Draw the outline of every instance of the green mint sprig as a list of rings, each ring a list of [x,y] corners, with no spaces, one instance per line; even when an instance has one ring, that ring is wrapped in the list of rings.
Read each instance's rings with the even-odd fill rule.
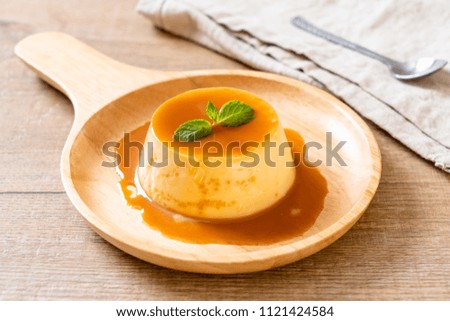
[[[210,101],[208,101],[206,108],[206,115],[216,124],[218,124],[224,127],[235,127],[243,125],[251,121],[255,117],[255,113],[252,107],[238,100],[231,100],[224,104],[220,110]],[[173,136],[174,140],[186,142],[194,141],[212,134],[212,125],[209,121],[202,119],[194,119],[181,124],[176,130]]]

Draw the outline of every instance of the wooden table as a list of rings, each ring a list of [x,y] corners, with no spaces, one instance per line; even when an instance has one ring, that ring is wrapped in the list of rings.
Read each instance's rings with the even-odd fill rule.
[[[345,236],[326,249],[306,259],[282,268],[254,274],[220,276],[191,274],[170,270],[140,261],[116,249],[93,232],[73,207],[66,195],[60,180],[59,161],[61,151],[73,119],[73,112],[69,100],[40,80],[13,55],[13,46],[23,37],[36,32],[54,30],[72,34],[115,59],[142,67],[167,70],[222,68],[246,68],[238,63],[191,43],[154,29],[149,21],[135,12],[136,0],[109,1],[73,0],[69,1],[47,0],[0,1],[0,125],[2,136],[0,143],[0,299],[136,299],[157,300],[176,299],[256,300],[387,300],[431,300],[450,299],[450,177],[421,159],[374,125],[370,124],[380,145],[383,157],[383,173],[379,190],[365,215]]]

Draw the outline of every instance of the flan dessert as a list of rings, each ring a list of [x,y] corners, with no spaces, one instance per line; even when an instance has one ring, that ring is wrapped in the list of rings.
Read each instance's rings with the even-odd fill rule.
[[[224,87],[215,87],[187,91],[164,102],[154,113],[147,133],[143,156],[144,161],[138,172],[140,187],[151,200],[171,212],[202,220],[235,220],[255,215],[281,201],[291,189],[295,179],[296,172],[291,151],[284,130],[274,109],[262,99],[246,91]],[[230,107],[233,102],[251,107],[252,113],[247,123],[236,126],[232,123],[227,124],[214,121],[206,109],[215,105],[219,114],[224,106]],[[198,130],[190,139],[180,139],[179,131],[187,123],[193,122]],[[198,131],[202,134],[200,138],[194,136]]]

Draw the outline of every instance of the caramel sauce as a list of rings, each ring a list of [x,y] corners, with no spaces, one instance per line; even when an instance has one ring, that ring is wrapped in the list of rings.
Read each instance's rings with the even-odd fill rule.
[[[188,243],[205,244],[211,243],[218,244],[253,245],[260,245],[271,244],[299,236],[311,228],[323,209],[325,198],[328,192],[326,179],[320,174],[319,169],[307,166],[299,159],[295,159],[297,165],[295,182],[286,197],[270,208],[266,209],[252,218],[244,221],[220,223],[215,223],[185,218],[180,219],[180,215],[173,215],[161,210],[144,195],[138,193],[135,179],[137,168],[139,164],[139,152],[137,148],[129,149],[130,166],[125,167],[122,161],[118,167],[120,177],[120,186],[124,197],[128,205],[141,211],[143,220],[150,227],[170,238]],[[304,143],[302,138],[296,131],[285,129],[287,140],[293,143],[292,150],[300,154]],[[149,125],[147,124],[130,132],[130,139],[144,144]],[[123,139],[117,149],[118,153],[124,160]]]
[[[218,143],[222,146],[226,146],[232,142],[238,142],[240,147],[246,142],[250,141],[255,142],[262,142],[266,134],[271,132],[278,127],[279,122],[277,114],[271,106],[262,99],[249,92],[233,88],[223,87],[214,87],[210,88],[205,88],[188,91],[169,99],[160,106],[153,115],[151,125],[154,135],[162,142],[172,142],[172,146],[177,145],[182,147],[192,145],[192,143],[187,143],[173,142],[173,135],[176,129],[182,124],[190,120],[197,119],[204,119],[211,121],[205,112],[208,101],[210,101],[220,110],[223,104],[231,100],[239,100],[251,106],[255,113],[255,118],[247,124],[236,127],[230,127],[214,126],[212,134],[199,140],[200,145],[195,150],[196,153],[201,152],[204,145],[213,142]],[[240,152],[240,148],[235,148],[231,153],[236,154]]]

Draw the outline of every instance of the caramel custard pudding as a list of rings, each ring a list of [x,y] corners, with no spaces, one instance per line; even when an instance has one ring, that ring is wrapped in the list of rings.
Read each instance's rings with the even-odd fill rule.
[[[229,88],[207,88],[187,92],[168,100],[156,110],[152,119],[152,124],[146,124],[130,133],[130,139],[145,146],[144,150],[124,149],[124,138],[120,141],[117,151],[122,160],[127,156],[130,161],[126,167],[123,162],[118,165],[121,190],[128,205],[141,211],[143,220],[152,228],[173,239],[189,243],[205,244],[210,243],[221,244],[254,245],[270,244],[299,236],[311,228],[323,208],[327,191],[327,183],[318,168],[307,166],[301,159],[304,140],[295,130],[283,129],[273,108],[261,99],[245,91]],[[238,99],[252,106],[255,112],[255,118],[247,124],[237,127],[227,127],[213,126],[213,134],[196,141],[201,148],[217,141],[222,147],[233,141],[241,142],[241,147],[233,149],[231,153],[215,157],[225,162],[230,157],[242,161],[247,155],[242,145],[249,140],[263,142],[267,133],[271,133],[270,141],[275,143],[290,142],[290,148],[284,156],[271,155],[276,164],[273,168],[258,164],[256,168],[241,168],[234,163],[232,167],[212,167],[202,168],[204,159],[204,149],[200,148],[193,153],[187,154],[192,142],[176,142],[180,158],[192,155],[201,165],[197,168],[190,167],[178,168],[175,163],[160,167],[153,167],[146,161],[142,167],[142,155],[148,154],[148,142],[153,143],[152,157],[162,156],[163,142],[173,142],[173,134],[179,125],[194,118],[205,119],[205,105],[210,100],[218,107],[231,99]],[[293,161],[296,166],[286,166],[282,161]],[[175,151],[168,146],[167,153]],[[257,147],[251,150],[259,155]]]
[[[245,218],[273,205],[285,197],[294,182],[296,173],[294,166],[286,166],[293,163],[292,154],[285,133],[273,108],[262,99],[246,91],[230,88],[217,87],[192,90],[181,94],[163,103],[154,113],[146,139],[144,156],[151,155],[152,159],[146,159],[145,166],[139,169],[139,177],[142,188],[153,201],[174,212],[198,219],[215,220],[231,220]],[[204,109],[210,100],[215,106],[221,106],[232,100],[238,100],[253,107],[255,118],[242,126],[232,127],[214,126],[212,134],[193,142],[181,143],[174,142],[173,134],[181,124],[193,119],[208,119]],[[152,166],[152,162],[160,164],[163,160],[167,160],[167,166]],[[245,152],[251,152],[260,159],[256,161]],[[279,153],[279,147],[284,142],[286,147],[283,152]],[[273,148],[267,149],[265,144],[272,144]],[[153,147],[152,151],[147,150],[149,144]],[[265,161],[270,156],[270,163]],[[167,152],[164,156],[163,147]],[[180,167],[180,161],[185,165]],[[209,158],[205,159],[207,153]]]

